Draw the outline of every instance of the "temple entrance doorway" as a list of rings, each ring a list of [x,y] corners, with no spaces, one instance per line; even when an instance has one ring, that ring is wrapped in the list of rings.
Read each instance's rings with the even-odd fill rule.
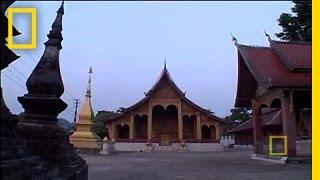
[[[148,116],[144,114],[140,116],[140,114],[139,116],[138,114],[134,116],[134,138],[139,139],[147,139],[147,126]]]
[[[168,134],[161,134],[160,137],[160,145],[162,146],[166,146],[170,145],[170,135]]]
[[[153,141],[157,142],[161,145],[170,145],[174,139],[178,139],[178,111],[176,106],[172,105],[170,105],[165,108],[161,105],[157,105],[153,107],[152,118],[153,123],[152,124],[152,137]]]
[[[201,134],[202,139],[216,139],[216,130],[215,126],[211,125],[210,126],[204,125],[203,125],[201,129],[202,135]]]

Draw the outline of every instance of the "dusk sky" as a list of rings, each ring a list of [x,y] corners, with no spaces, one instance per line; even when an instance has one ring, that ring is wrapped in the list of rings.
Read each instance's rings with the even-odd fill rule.
[[[63,19],[63,48],[60,53],[60,64],[64,85],[66,90],[62,98],[69,106],[60,116],[72,122],[74,109],[73,98],[79,98],[82,106],[87,84],[89,67],[93,66],[92,83],[92,103],[94,111],[103,110],[116,110],[120,107],[128,107],[140,100],[156,81],[162,70],[165,57],[167,61],[167,67],[173,79],[180,89],[187,92],[186,96],[201,107],[212,110],[218,116],[223,117],[229,114],[231,108],[233,108],[237,84],[237,50],[231,39],[230,32],[234,35],[241,44],[268,46],[268,41],[264,34],[264,29],[276,40],[275,33],[282,31],[277,20],[282,12],[291,12],[292,3],[287,1],[274,2],[263,2],[65,2],[65,13]],[[16,54],[22,56],[1,73],[1,80],[5,101],[12,112],[18,114],[24,110],[17,100],[17,96],[22,96],[27,93],[25,83],[32,70],[40,59],[44,49],[44,44],[61,2],[16,2],[10,7],[37,7],[37,50],[15,50]],[[30,39],[28,16],[18,15],[14,17],[14,25],[23,34],[14,39],[20,42]]]

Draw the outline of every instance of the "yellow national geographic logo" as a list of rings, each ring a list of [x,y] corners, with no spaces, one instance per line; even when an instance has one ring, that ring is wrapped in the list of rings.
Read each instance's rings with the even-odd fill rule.
[[[35,49],[36,47],[36,8],[8,8],[8,48],[11,49]],[[14,13],[31,13],[31,43],[27,44],[14,44],[13,39],[13,17]]]
[[[287,136],[269,136],[269,155],[272,156],[287,156],[288,149]],[[284,151],[279,153],[280,152],[273,152],[273,140],[275,139],[283,139],[284,144],[283,142]]]

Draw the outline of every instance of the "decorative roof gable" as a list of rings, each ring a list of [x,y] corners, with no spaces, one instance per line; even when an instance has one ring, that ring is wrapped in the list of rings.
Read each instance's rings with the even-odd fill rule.
[[[145,93],[146,96],[141,100],[132,106],[124,109],[121,113],[106,119],[106,121],[112,121],[124,116],[124,115],[130,111],[135,109],[140,106],[144,103],[148,101],[151,97],[153,97],[156,92],[161,89],[161,86],[165,85],[171,87],[174,92],[176,92],[177,97],[184,101],[192,107],[196,109],[200,112],[207,114],[208,116],[221,122],[226,123],[224,120],[212,114],[210,110],[205,109],[197,105],[187,98],[186,98],[185,94],[174,82],[170,74],[165,65],[157,81],[156,82],[148,92],[149,93]]]

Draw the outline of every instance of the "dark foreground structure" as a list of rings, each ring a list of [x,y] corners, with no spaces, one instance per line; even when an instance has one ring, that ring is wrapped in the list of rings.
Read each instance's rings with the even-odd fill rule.
[[[26,84],[28,93],[18,99],[25,110],[19,118],[15,115],[11,113],[4,103],[1,91],[1,179],[12,179],[16,180],[21,179],[88,179],[88,167],[85,160],[78,156],[73,147],[69,142],[69,138],[67,132],[57,124],[57,115],[67,108],[67,104],[59,98],[64,93],[64,88],[60,72],[59,61],[59,52],[62,48],[61,43],[62,39],[62,17],[64,13],[63,2],[59,9],[55,20],[52,25],[52,29],[48,35],[48,40],[45,44],[45,50],[39,62],[28,79]],[[13,2],[5,1],[1,1],[1,23],[5,22],[1,29],[1,71],[19,57],[6,47],[7,27],[7,19],[4,14],[6,10]],[[18,31],[14,29],[13,35],[19,35]]]
[[[273,40],[266,34],[270,43],[270,47],[265,47],[251,46],[238,44],[237,40],[233,38],[238,51],[238,83],[237,94],[235,103],[235,107],[241,107],[252,108],[252,123],[254,150],[254,154],[269,154],[269,140],[268,136],[273,135],[284,135],[287,139],[288,157],[296,157],[297,143],[300,140],[308,140],[309,145],[301,149],[311,148],[311,126],[312,122],[311,117],[311,50],[312,45],[304,42],[281,42]],[[270,119],[262,120],[265,118],[263,112],[273,110],[277,108],[280,112],[281,123]],[[273,133],[271,129],[265,131],[266,126],[274,126]]]

